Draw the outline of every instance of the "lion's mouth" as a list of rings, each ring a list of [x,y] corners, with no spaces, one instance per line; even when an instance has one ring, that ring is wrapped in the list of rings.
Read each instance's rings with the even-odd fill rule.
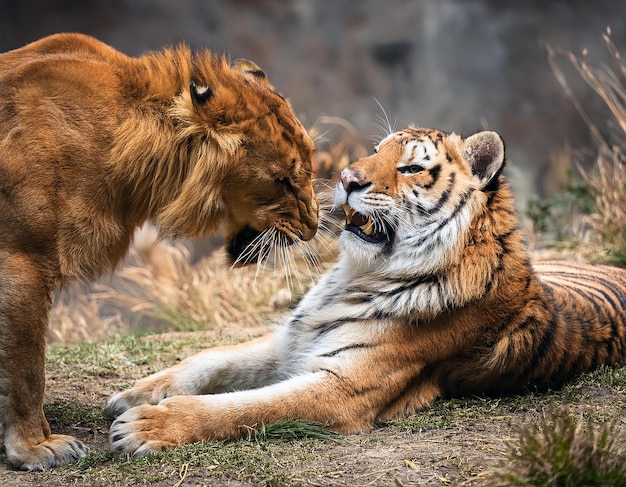
[[[255,264],[267,260],[276,244],[276,233],[282,233],[281,245],[292,245],[296,240],[286,234],[275,229],[273,233],[268,233],[267,230],[262,232],[255,229],[249,226],[246,226],[226,243],[226,250],[231,261],[236,265],[244,266],[250,264]]]
[[[363,240],[369,243],[380,243],[389,240],[389,235],[382,226],[378,226],[371,218],[356,211],[351,208],[345,203],[342,207],[346,215],[346,223],[345,230],[352,232]]]

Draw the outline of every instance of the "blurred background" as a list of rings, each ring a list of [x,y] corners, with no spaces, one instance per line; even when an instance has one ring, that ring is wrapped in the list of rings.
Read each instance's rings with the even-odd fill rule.
[[[506,141],[509,160],[524,176],[515,181],[521,193],[536,192],[546,196],[558,190],[566,170],[560,156],[564,150],[579,151],[589,146],[589,130],[561,88],[546,59],[546,44],[559,51],[580,55],[584,52],[599,66],[611,57],[600,35],[610,26],[614,43],[619,46],[626,42],[626,2],[611,0],[205,0],[0,0],[0,51],[9,50],[54,32],[75,31],[93,35],[131,56],[181,42],[253,60],[264,69],[277,89],[289,98],[305,125],[313,125],[322,116],[340,117],[352,123],[371,151],[370,136],[380,138],[380,130],[375,126],[382,113],[378,100],[397,129],[412,123],[467,135],[484,127],[498,131]],[[603,103],[578,75],[567,77],[580,101],[595,118],[604,108]],[[565,57],[556,58],[566,75],[574,69]]]
[[[250,58],[265,70],[276,89],[288,98],[304,124],[324,134],[314,161],[318,179],[331,178],[343,165],[368,153],[387,132],[387,122],[398,130],[412,123],[467,135],[486,128],[499,132],[507,143],[507,177],[512,181],[531,251],[546,249],[561,256],[626,265],[626,71],[620,54],[626,43],[626,0],[79,0],[0,0],[0,52],[13,49],[52,33],[66,31],[89,33],[131,56],[183,42],[195,49],[206,48],[238,58]],[[321,235],[313,244],[319,253],[318,270],[295,259],[285,265],[268,264],[269,273],[255,268],[231,269],[218,251],[217,239],[196,243],[155,242],[154,229],[143,229],[125,262],[111,278],[62,290],[57,296],[51,316],[49,339],[64,342],[93,340],[125,333],[206,330],[233,335],[233,330],[267,330],[267,323],[288,310],[337,255],[333,235]]]

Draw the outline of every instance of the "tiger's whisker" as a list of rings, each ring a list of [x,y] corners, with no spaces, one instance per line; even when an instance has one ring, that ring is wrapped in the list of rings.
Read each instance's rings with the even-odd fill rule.
[[[383,132],[383,138],[395,132],[396,132],[395,127],[395,123],[392,125],[385,109],[378,99],[374,98],[375,101],[381,110],[383,115],[378,115],[377,117],[381,123],[386,125],[387,132]]]

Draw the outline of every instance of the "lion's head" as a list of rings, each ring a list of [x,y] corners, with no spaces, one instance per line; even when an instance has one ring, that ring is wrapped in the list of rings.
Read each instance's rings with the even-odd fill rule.
[[[307,132],[295,116],[288,102],[272,88],[263,71],[250,61],[238,60],[230,65],[223,59],[206,52],[194,57],[189,88],[174,100],[171,111],[178,124],[178,137],[189,154],[190,167],[186,168],[180,191],[176,198],[155,215],[154,221],[166,234],[196,236],[212,232],[216,223],[221,224],[226,237],[226,247],[232,261],[242,263],[255,262],[270,250],[271,244],[260,236],[265,235],[284,244],[310,239],[315,235],[318,224],[318,206],[313,189],[311,160],[314,146]]]

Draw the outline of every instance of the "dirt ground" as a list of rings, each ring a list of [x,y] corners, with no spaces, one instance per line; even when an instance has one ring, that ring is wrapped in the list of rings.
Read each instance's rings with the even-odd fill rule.
[[[112,481],[91,478],[78,471],[64,470],[60,473],[29,473],[10,470],[3,452],[0,456],[0,483],[3,487],[51,485],[83,485],[92,487],[110,485],[141,485],[181,487],[198,485],[219,486],[272,485],[367,486],[459,486],[492,485],[495,470],[501,466],[511,445],[517,441],[520,428],[539,418],[539,410],[552,400],[549,394],[533,394],[499,399],[474,398],[439,401],[432,411],[427,411],[406,422],[400,421],[378,427],[370,433],[349,436],[337,442],[296,442],[292,449],[269,444],[256,449],[278,474],[271,480],[241,473],[242,467],[236,466],[217,475],[206,468],[187,468],[184,461],[172,460],[170,476],[153,481],[132,476]],[[97,414],[108,395],[118,390],[121,381],[134,381],[145,372],[139,368],[129,376],[91,376],[71,373],[71,366],[67,372],[48,371],[47,403],[55,405],[62,404],[93,412],[95,419],[82,420],[71,415],[62,419],[48,413],[53,431],[75,435],[96,452],[109,452],[108,421]],[[587,381],[570,387],[556,396],[557,401],[566,403],[577,414],[602,418],[626,417],[626,391]],[[109,468],[120,461],[109,457],[101,462]],[[123,468],[132,470],[133,466],[126,461]]]

